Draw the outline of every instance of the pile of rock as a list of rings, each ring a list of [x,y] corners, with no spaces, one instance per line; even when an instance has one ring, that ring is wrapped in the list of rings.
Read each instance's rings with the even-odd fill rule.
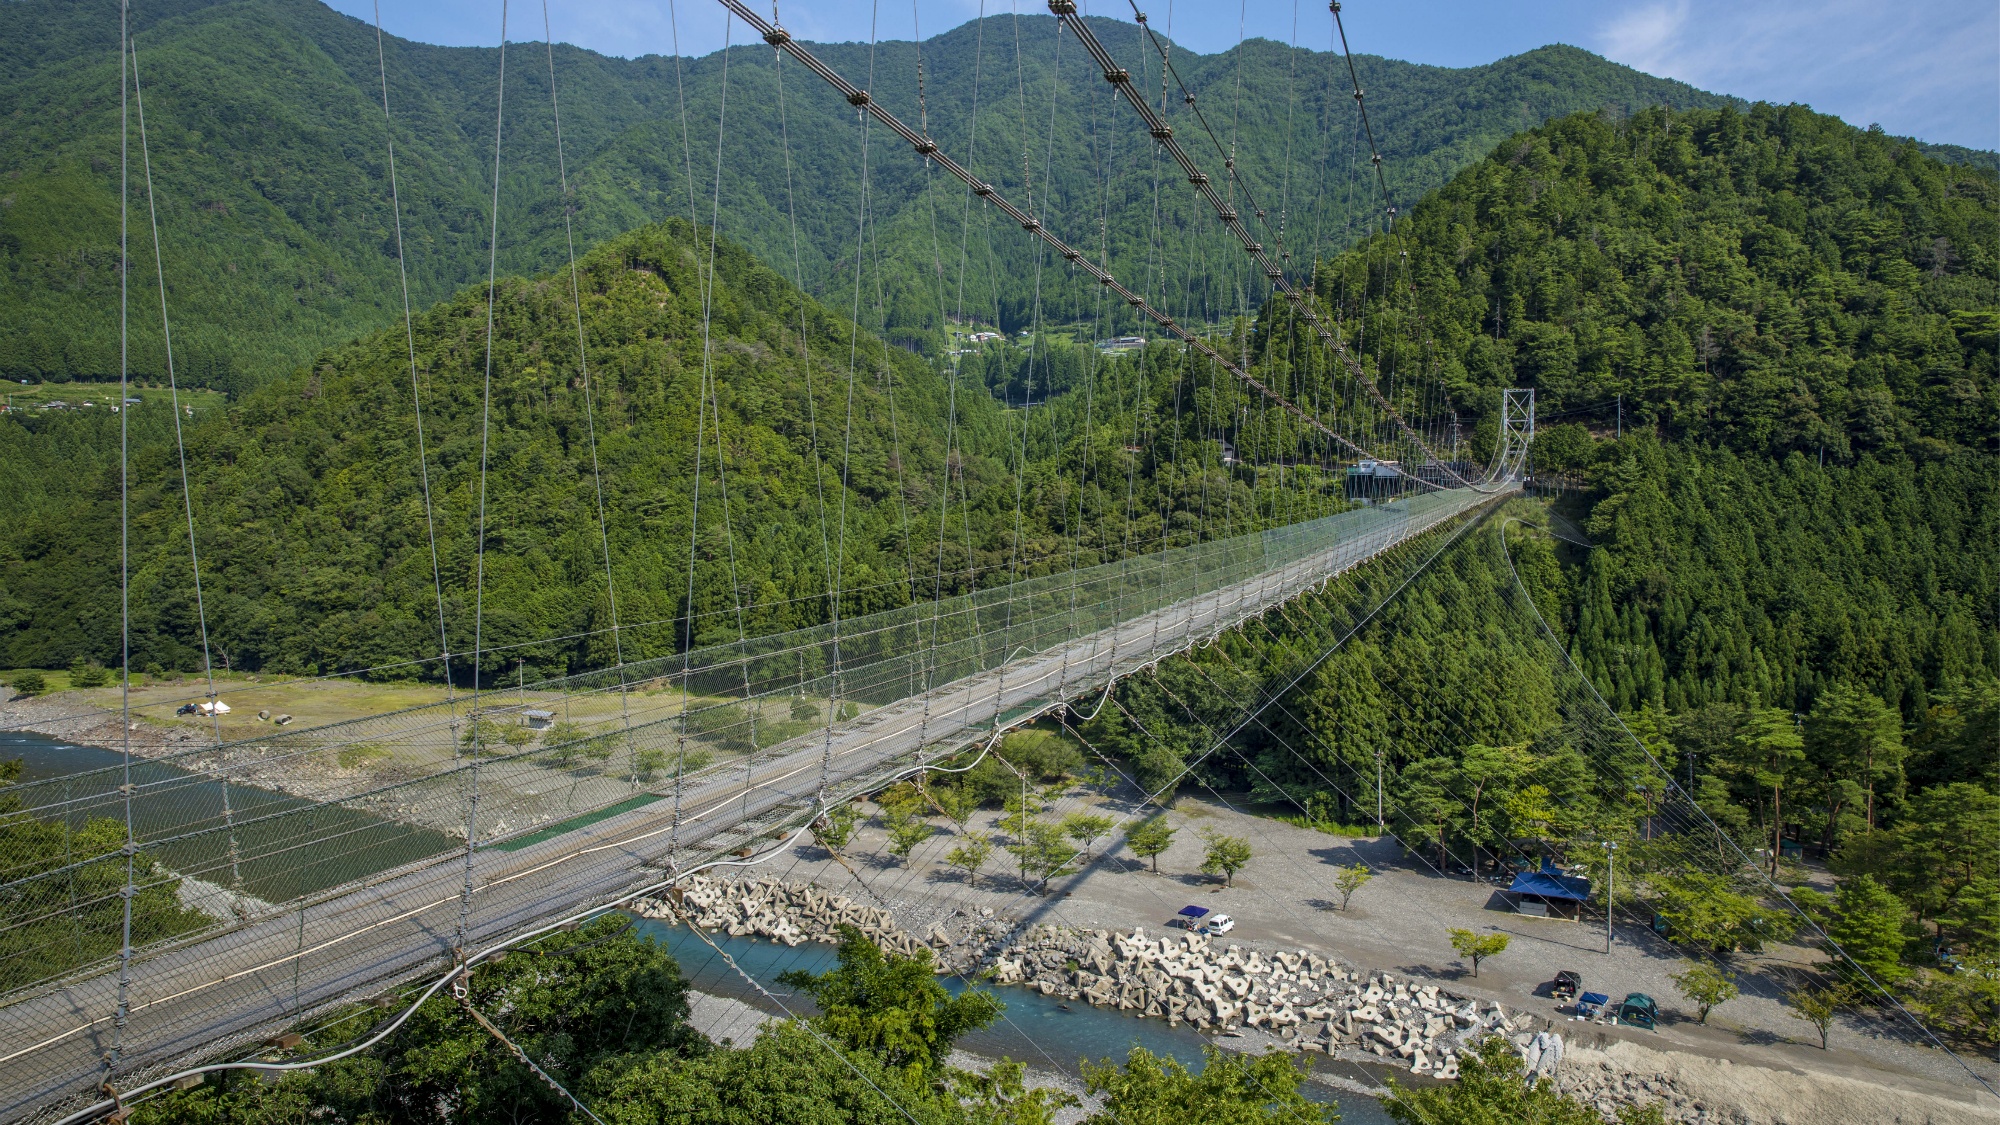
[[[795,946],[804,940],[838,944],[841,926],[853,926],[887,951],[910,957],[924,946],[917,939],[899,929],[889,911],[867,906],[803,883],[789,883],[770,878],[759,880],[726,880],[694,874],[678,887],[678,908],[657,899],[642,899],[633,904],[632,910],[644,917],[674,920],[683,916],[702,929],[726,932],[730,936],[757,936]]]
[[[1364,977],[1333,960],[1306,951],[1265,953],[1232,945],[1219,949],[1209,938],[1191,933],[1151,940],[1137,927],[1130,934],[1036,925],[994,959],[991,972],[996,983],[1027,985],[1047,994],[1130,1010],[1177,1024],[1184,1020],[1208,1031],[1260,1027],[1299,1049],[1329,1052],[1348,1049],[1407,1060],[1414,1071],[1448,1079],[1457,1076],[1459,1056],[1471,1042],[1488,1033],[1508,1034],[1529,1026],[1528,1016],[1511,1019],[1498,1003],[1483,1006],[1430,985],[1417,985],[1382,974]]]
[[[797,944],[803,941],[839,943],[841,926],[853,926],[891,952],[911,957],[928,944],[937,972],[967,975],[989,972],[994,984],[1027,986],[1048,995],[1131,1011],[1217,1033],[1260,1028],[1294,1049],[1327,1053],[1357,1052],[1407,1064],[1414,1071],[1447,1080],[1457,1077],[1460,1058],[1474,1042],[1494,1033],[1508,1037],[1534,1065],[1557,1057],[1531,1030],[1532,1017],[1384,973],[1364,974],[1334,959],[1303,950],[1270,952],[1216,943],[1207,936],[1179,932],[1152,939],[1139,927],[1127,932],[1020,924],[989,911],[961,911],[930,928],[923,943],[898,927],[891,913],[815,887],[773,879],[737,880],[696,875],[683,882],[673,903],[642,899],[632,909],[645,917],[688,920],[704,929]],[[1663,1099],[1675,1121],[1691,1100],[1664,1078],[1645,1079],[1588,1066],[1576,1078],[1560,1077],[1588,1102],[1614,1105]]]

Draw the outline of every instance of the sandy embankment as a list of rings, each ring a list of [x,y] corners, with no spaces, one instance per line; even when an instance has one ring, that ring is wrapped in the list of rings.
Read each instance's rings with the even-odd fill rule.
[[[1644,1100],[1649,1082],[1714,1110],[1722,1121],[1761,1125],[1951,1125],[2000,1122],[2000,1109],[1974,1104],[1968,1100],[1873,1082],[1824,1071],[1737,1065],[1730,1060],[1686,1052],[1663,1052],[1625,1041],[1613,1041],[1603,1048],[1575,1045],[1568,1052],[1562,1086],[1567,1093],[1603,1108],[1617,1100]]]

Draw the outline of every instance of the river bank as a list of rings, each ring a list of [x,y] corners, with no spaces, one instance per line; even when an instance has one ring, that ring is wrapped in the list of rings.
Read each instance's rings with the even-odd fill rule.
[[[791,946],[809,941],[837,944],[843,927],[852,927],[889,951],[907,956],[929,948],[937,973],[1031,988],[1044,995],[1128,1012],[1234,1039],[1253,1029],[1267,1033],[1254,1042],[1268,1048],[1307,1051],[1373,1063],[1400,1061],[1413,1073],[1447,1081],[1457,1077],[1459,1056],[1488,1033],[1518,1038],[1525,1049],[1537,1021],[1442,990],[1380,974],[1369,975],[1309,951],[1247,949],[1192,933],[1149,938],[1140,927],[1128,932],[1085,930],[964,911],[931,926],[922,939],[900,928],[892,913],[807,884],[772,879],[734,880],[694,875],[669,899],[643,899],[632,907],[641,917],[684,922],[733,937],[759,937]]]
[[[1083,1061],[1120,1060],[1134,1045],[1200,1070],[1207,1046],[1231,1050],[1263,1050],[1248,1038],[1208,1039],[1184,1024],[1179,1029],[1112,1010],[1063,1003],[1017,986],[996,986],[991,989],[1006,1005],[999,1022],[960,1037],[950,1062],[961,1069],[985,1070],[1003,1059],[1022,1063],[1027,1086],[1056,1088],[1079,1098],[1080,1106],[1058,1113],[1057,1125],[1072,1125],[1100,1106],[1087,1091],[1081,1069]],[[697,938],[686,926],[641,919],[640,930],[673,951],[690,988],[691,1023],[716,1043],[750,1044],[766,1021],[812,1012],[811,999],[775,981],[777,973],[790,969],[824,973],[837,960],[831,946],[810,942],[794,947],[766,939],[716,933]],[[1386,1094],[1382,1069],[1318,1059],[1302,1092],[1314,1101],[1336,1101],[1344,1125],[1389,1125],[1390,1119],[1378,1099]],[[969,985],[962,977],[944,976],[945,988],[958,993]],[[736,972],[739,968],[758,979],[769,992],[761,995]]]
[[[1467,1047],[1488,1035],[1501,1035],[1524,1053],[1561,1035],[1565,1046],[1552,1064],[1545,1049],[1534,1051],[1542,1072],[1611,1121],[1622,1106],[1658,1105],[1668,1121],[1699,1125],[1831,1125],[1848,1122],[1930,1125],[2000,1121],[2000,1113],[1923,1092],[1841,1075],[1750,1065],[1689,1052],[1653,1050],[1607,1036],[1592,1026],[1515,1010],[1456,990],[1354,965],[1310,950],[1167,931],[1156,937],[1137,926],[1125,931],[1034,922],[990,910],[958,909],[932,922],[921,936],[901,926],[893,913],[800,880],[714,878],[692,876],[672,900],[642,900],[633,907],[642,917],[685,921],[722,936],[760,938],[786,946],[838,942],[840,927],[850,925],[897,953],[931,949],[939,973],[1034,989],[1043,995],[1198,1029],[1233,1049],[1284,1050],[1407,1070],[1410,1081],[1451,1081]]]

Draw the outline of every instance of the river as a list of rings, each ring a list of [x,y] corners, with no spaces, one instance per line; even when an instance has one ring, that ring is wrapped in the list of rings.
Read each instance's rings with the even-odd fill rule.
[[[1120,1061],[1133,1045],[1172,1057],[1198,1071],[1203,1061],[1202,1047],[1212,1041],[1189,1026],[1171,1027],[1163,1022],[1080,1002],[1070,1003],[1016,986],[995,986],[990,989],[1007,1005],[1000,1021],[959,1038],[956,1045],[971,1054],[994,1059],[1006,1057],[1038,1069],[1079,1077],[1079,1060],[1110,1057]],[[835,948],[811,941],[792,947],[751,937],[710,936],[740,967],[795,1011],[812,1011],[811,999],[775,982],[778,974],[795,969],[819,974],[836,964]],[[714,950],[684,927],[644,918],[636,920],[639,931],[664,944],[674,955],[692,988],[708,994],[734,998],[775,1015],[782,1014],[721,960]],[[1336,1101],[1346,1125],[1387,1125],[1391,1120],[1377,1100],[1326,1083],[1335,1078],[1379,1089],[1389,1071],[1306,1053],[1318,1080],[1307,1084],[1305,1094],[1316,1101]],[[955,994],[966,986],[961,978],[946,976],[940,980]]]

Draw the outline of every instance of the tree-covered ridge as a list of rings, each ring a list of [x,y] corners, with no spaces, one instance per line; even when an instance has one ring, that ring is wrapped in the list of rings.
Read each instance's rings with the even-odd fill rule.
[[[484,635],[489,646],[609,628],[592,456],[601,464],[622,623],[657,623],[683,611],[700,417],[705,485],[717,489],[716,409],[737,479],[730,480],[738,573],[753,592],[779,581],[791,593],[825,591],[815,457],[831,511],[842,507],[840,449],[848,449],[846,575],[853,611],[875,608],[899,524],[895,457],[932,480],[946,440],[946,386],[914,358],[856,334],[735,248],[718,246],[710,334],[704,335],[702,280],[707,246],[684,225],[638,232],[590,254],[579,271],[589,343],[589,398],[578,362],[577,327],[566,274],[500,282],[493,317],[490,415],[481,418],[488,373],[485,289],[470,290],[422,315],[413,329],[437,542],[454,647],[471,637],[478,526],[486,527]],[[437,628],[409,355],[403,332],[387,331],[343,347],[188,434],[188,458],[211,630],[236,667],[346,668],[405,659],[435,646]],[[76,642],[101,648],[100,615],[116,616],[116,475],[106,472],[75,511],[39,514],[17,535],[10,585],[17,659]],[[134,458],[135,665],[188,666],[191,579],[173,446],[153,444]],[[717,493],[704,504],[701,543],[696,602],[728,601],[724,515]],[[967,447],[1001,449],[998,405],[979,395],[957,417]],[[676,630],[656,626],[626,639],[642,652],[675,650]],[[795,607],[766,595],[752,630],[781,627]],[[576,641],[527,657],[557,664],[584,653]],[[844,393],[850,356],[859,367],[850,429]],[[976,453],[963,469],[976,482],[999,471]],[[889,382],[903,423],[891,447]],[[713,401],[704,402],[704,363],[712,368]],[[811,353],[799,345],[801,315],[810,329]],[[811,446],[815,406],[822,449]]]
[[[1863,685],[1919,722],[1932,694],[2000,671],[1993,616],[2000,576],[1990,544],[2000,538],[2000,469],[1991,444],[2000,422],[2000,177],[1925,157],[1915,146],[1794,107],[1645,112],[1623,121],[1583,114],[1517,136],[1418,206],[1399,237],[1378,239],[1323,268],[1318,284],[1377,368],[1410,370],[1421,360],[1411,340],[1434,334],[1435,373],[1463,401],[1490,403],[1499,386],[1534,386],[1542,414],[1590,419],[1542,426],[1533,453],[1536,469],[1584,485],[1580,518],[1601,548],[1579,560],[1573,591],[1554,595],[1551,618],[1576,636],[1580,661],[1619,708],[1761,702],[1805,710],[1833,683]],[[1415,281],[1415,303],[1383,297],[1384,276]]]
[[[1679,713],[1711,703],[1763,702],[1804,711],[1827,689],[1840,683],[1863,686],[1921,723],[1935,696],[1967,682],[2000,674],[2000,635],[1993,626],[2000,586],[2000,458],[1965,452],[1932,461],[1864,455],[1852,465],[1818,465],[1801,452],[1773,459],[1690,445],[1665,445],[1641,436],[1604,451],[1589,469],[1599,486],[1586,527],[1601,549],[1591,551],[1559,619],[1575,632],[1580,658],[1609,701],[1628,711],[1652,701]]]
[[[1992,759],[2000,697],[1999,457],[1995,457],[2000,192],[1990,171],[1938,162],[1904,143],[1789,107],[1564,119],[1517,137],[1419,206],[1399,239],[1381,238],[1323,267],[1318,282],[1365,361],[1406,401],[1424,378],[1445,379],[1463,401],[1491,404],[1500,386],[1536,387],[1545,421],[1534,450],[1535,471],[1566,490],[1555,502],[1593,546],[1511,533],[1511,563],[1549,628],[1638,741],[1586,755],[1570,739],[1580,689],[1557,693],[1537,622],[1508,602],[1514,574],[1487,551],[1432,570],[1282,699],[1273,717],[1196,771],[1206,784],[1245,789],[1311,817],[1371,820],[1378,762],[1391,828],[1442,871],[1519,850],[1592,863],[1598,840],[1626,837],[1633,894],[1692,950],[1723,956],[1792,933],[1767,886],[1689,870],[1681,858],[1642,846],[1648,803],[1629,790],[1640,748],[1766,871],[1792,884],[1808,877],[1793,860],[1825,862],[1842,878],[1837,896],[1794,896],[1828,944],[1853,960],[1829,965],[1833,1005],[1882,999],[1862,970],[1944,1034],[1990,1043],[2000,952],[2000,892],[1985,861],[2000,844],[2000,778]],[[1219,726],[1232,702],[1204,700],[1204,684],[1283,690],[1289,618],[1269,637],[1245,636],[1126,684],[1101,736],[1168,777],[1207,746],[1137,735],[1120,716],[1134,714],[1148,727],[1197,711]],[[1259,340],[1281,341],[1288,321],[1267,313]],[[1308,601],[1290,612],[1310,624],[1321,612]]]
[[[311,0],[172,0],[132,12],[180,375],[203,384],[241,391],[400,314],[385,143],[393,134],[413,296],[421,308],[484,276],[493,152],[496,51],[385,41],[393,130],[383,118],[374,29]],[[935,348],[947,313],[1016,326],[1033,319],[1037,249],[944,186],[901,146],[872,146],[867,246],[856,245],[863,139],[851,107],[794,64],[785,72],[791,175],[787,175],[772,52],[759,43],[695,60],[611,58],[559,45],[554,54],[575,217],[585,245],[674,216],[694,218],[714,168],[726,66],[732,88],[722,149],[720,229],[788,273],[796,249],[806,288],[824,296],[852,290],[857,255],[871,262],[869,327]],[[0,9],[0,377],[101,378],[117,373],[118,24],[55,0],[14,0]],[[1156,179],[1146,139],[1074,45],[1058,46],[1054,19],[1043,15],[970,23],[924,41],[825,45],[826,60],[858,80],[873,72],[876,97],[911,121],[927,121],[947,150],[1085,244],[1098,214],[1109,215],[1103,243],[1121,277],[1161,276],[1152,228]],[[1361,58],[1397,193],[1412,200],[1517,128],[1580,109],[1719,104],[1722,99],[1555,46],[1464,71]],[[1230,107],[1244,174],[1262,196],[1283,202],[1295,238],[1334,248],[1375,212],[1365,195],[1306,183],[1358,174],[1344,74],[1333,55],[1256,40],[1214,56],[1175,49],[1176,64],[1199,96]],[[560,264],[564,245],[547,60],[534,43],[510,46],[499,216],[501,268],[531,274]],[[1232,291],[1255,282],[1218,232],[1172,191],[1166,218],[1189,265],[1175,268],[1176,315],[1211,320],[1246,311]],[[134,369],[164,374],[136,128],[133,164]],[[1041,315],[1069,321],[1092,314],[1097,288],[1051,267]],[[1132,26],[1104,22],[1099,31],[1138,69],[1159,66]],[[927,105],[916,105],[920,51]]]
[[[225,667],[305,672],[392,666],[436,654],[439,631],[423,485],[428,471],[447,632],[454,653],[469,652],[477,626],[489,673],[520,658],[545,673],[586,667],[828,621],[836,585],[843,617],[1325,513],[1341,505],[1338,474],[1296,461],[1302,439],[1231,378],[1162,345],[1117,361],[1055,339],[946,369],[858,330],[726,241],[717,242],[711,318],[703,318],[708,235],[680,222],[629,233],[585,256],[577,274],[589,379],[578,365],[578,319],[566,271],[501,281],[495,291],[490,413],[481,413],[489,377],[486,288],[471,288],[400,328],[365,337],[185,428],[208,633]],[[15,665],[118,664],[118,477],[116,458],[79,461],[70,479],[83,496],[67,504],[23,498],[3,548],[7,659]],[[132,465],[133,669],[198,670],[200,632],[176,449],[155,416],[145,417]],[[39,454],[71,442],[76,424],[40,413],[0,419],[7,446]],[[989,366],[1032,388],[1038,410],[1009,410],[982,383]],[[420,464],[409,343],[413,339],[427,460]],[[615,641],[604,567],[608,551],[622,632]],[[1222,459],[1229,438],[1265,467]]]
[[[1379,239],[1320,273],[1319,290],[1361,324],[1418,316],[1435,340],[1439,374],[1463,400],[1484,400],[1500,386],[1535,386],[1544,414],[1624,396],[1626,421],[1657,426],[1663,434],[1768,455],[1798,450],[1843,464],[1866,452],[1936,457],[1954,446],[1987,449],[2000,414],[1995,352],[2000,325],[2000,182],[1991,172],[1928,158],[1912,143],[1864,131],[1799,107],[1754,106],[1749,110],[1647,110],[1622,121],[1599,115],[1571,116],[1512,138],[1417,207],[1397,239]],[[1416,308],[1389,308],[1380,296],[1385,269],[1416,285]],[[1572,454],[1566,435],[1545,435],[1537,463],[1562,470]]]

